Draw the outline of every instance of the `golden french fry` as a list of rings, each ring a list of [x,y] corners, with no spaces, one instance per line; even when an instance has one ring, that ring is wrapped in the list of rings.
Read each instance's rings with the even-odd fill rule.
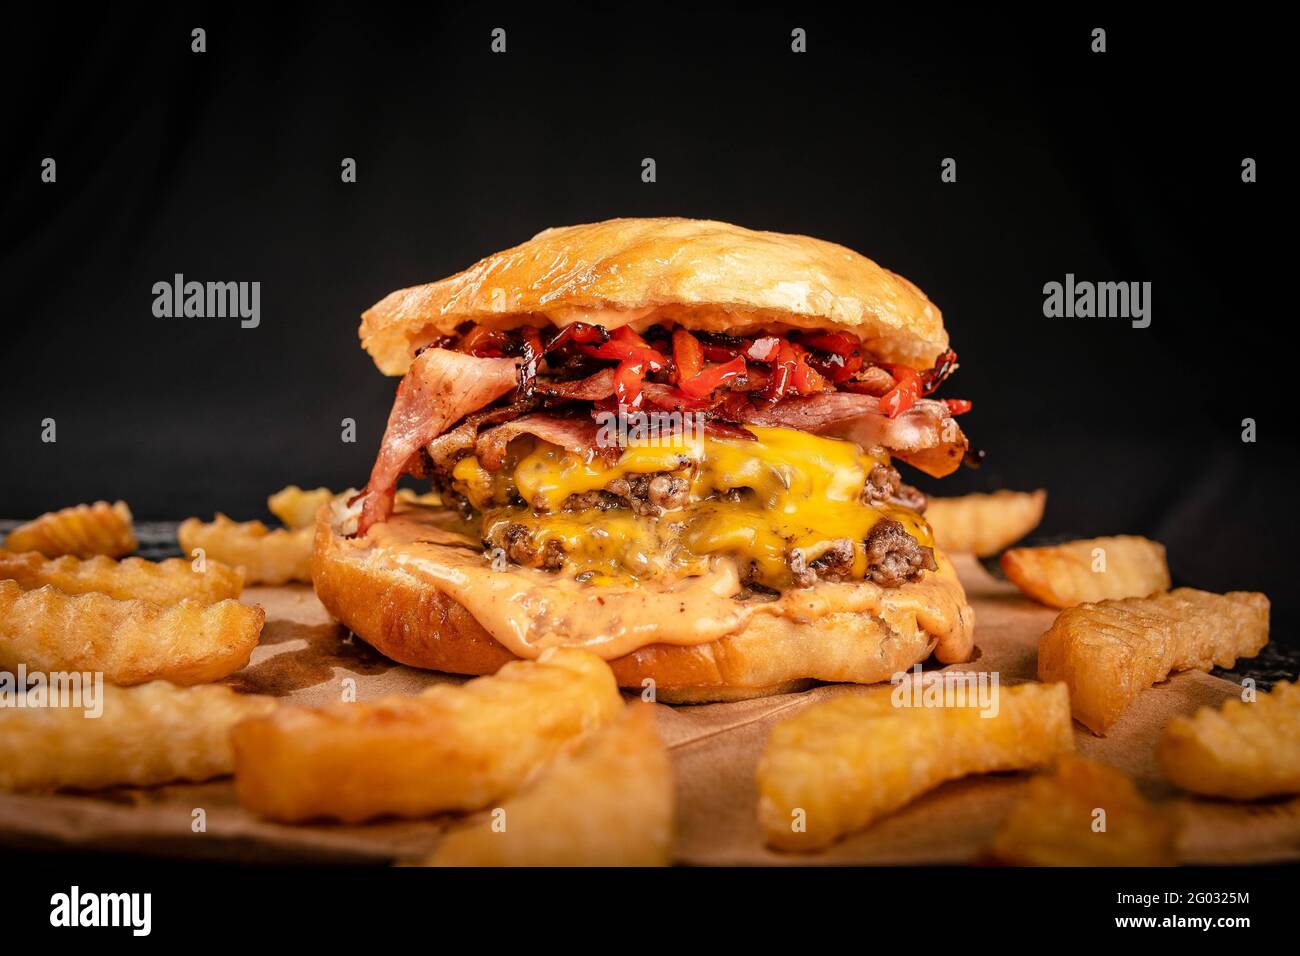
[[[616,722],[594,732],[572,755],[561,754],[534,785],[493,811],[492,817],[450,833],[439,845],[426,865],[446,866],[667,866],[672,838],[673,788],[669,755],[657,733],[652,706],[638,701],[630,705]]]
[[[118,600],[101,593],[67,594],[51,586],[26,591],[16,581],[0,581],[0,669],[14,670],[22,663],[30,670],[48,672],[77,671],[101,672],[109,683],[131,685],[161,679],[184,685],[215,681],[245,666],[256,644],[265,618],[263,608],[246,606],[230,599],[209,605],[187,599],[167,606],[140,600]]]
[[[623,705],[610,667],[590,652],[555,648],[534,661],[511,661],[494,674],[457,686],[442,683],[415,697],[393,696],[373,701],[335,704],[320,708],[284,707],[271,716],[243,723],[234,730],[237,795],[242,805],[264,817],[288,822],[326,817],[352,822],[389,814],[414,818],[443,810],[476,810],[524,785],[544,765],[583,734],[616,718]]]
[[[1032,492],[998,491],[991,494],[972,494],[950,498],[929,497],[924,516],[933,530],[936,546],[949,553],[971,552],[981,557],[995,554],[1026,535],[1041,523],[1047,495],[1042,489]]]
[[[1069,687],[1073,716],[1097,735],[1103,735],[1141,692],[1176,671],[1232,666],[1237,658],[1255,656],[1268,642],[1269,600],[1263,593],[1233,592],[1222,595],[1183,588],[1148,598],[1133,598],[1082,605],[1062,611],[1038,644],[1038,677],[1044,681],[1064,681]]]
[[[134,551],[138,545],[133,529],[131,512],[125,502],[119,501],[111,505],[103,500],[90,505],[84,504],[45,514],[12,530],[4,541],[4,549],[15,552],[36,551],[50,558],[68,555],[86,558],[97,555],[120,557]]]
[[[1029,782],[996,836],[991,854],[1001,862],[1024,866],[1170,866],[1175,864],[1176,827],[1171,819],[1143,799],[1127,775],[1115,768],[1071,755],[1061,757],[1054,772],[1039,775]]]
[[[861,829],[943,783],[971,774],[1036,767],[1073,748],[1067,691],[1063,684],[999,686],[996,716],[985,716],[975,707],[894,706],[892,688],[873,688],[860,695],[843,695],[810,707],[775,725],[758,767],[759,818],[769,844],[782,849],[809,850],[827,846],[842,836]]]
[[[190,562],[180,559],[153,562],[138,558],[128,558],[117,561],[101,556],[84,559],[74,557],[46,558],[38,552],[13,553],[0,550],[0,579],[14,579],[25,591],[51,585],[68,594],[99,592],[121,600],[141,599],[159,604],[170,604],[188,598],[205,603],[238,598],[243,587],[243,572],[214,561],[207,562],[203,573],[195,571]]]
[[[181,688],[161,680],[130,688],[102,685],[102,696],[89,712],[100,710],[99,716],[86,716],[87,709],[49,706],[0,709],[0,790],[45,790],[69,787],[88,789],[120,785],[148,786],[175,780],[200,781],[231,773],[234,765],[229,729],[241,719],[265,715],[275,708],[274,698],[239,694],[227,687],[215,685]],[[80,703],[87,705],[84,686]]]
[[[219,512],[212,523],[204,523],[193,517],[186,520],[178,527],[178,538],[182,550],[192,558],[196,549],[201,549],[207,559],[242,568],[248,584],[283,584],[290,581],[310,582],[314,529],[310,527],[270,530],[261,521],[235,522]]]
[[[1115,536],[1073,541],[1062,545],[1008,550],[1001,556],[1001,566],[1007,577],[1025,594],[1051,607],[1064,608],[1088,602],[1146,596],[1169,589],[1170,579],[1163,545],[1138,536]]]
[[[289,530],[314,526],[317,512],[321,506],[332,499],[334,495],[328,488],[322,487],[310,490],[304,490],[295,485],[291,485],[268,497],[268,508]]]
[[[1253,703],[1231,698],[1218,711],[1204,706],[1191,718],[1177,717],[1168,724],[1156,750],[1159,764],[1167,779],[1186,790],[1199,794],[1243,800],[1300,793],[1300,683],[1278,683],[1270,693],[1260,693]]]

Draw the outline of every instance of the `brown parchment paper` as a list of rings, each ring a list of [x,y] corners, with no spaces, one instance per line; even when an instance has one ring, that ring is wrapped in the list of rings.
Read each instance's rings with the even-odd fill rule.
[[[831,684],[800,693],[742,702],[685,707],[657,706],[659,731],[672,752],[677,795],[675,859],[688,865],[958,863],[978,860],[1028,775],[987,775],[949,783],[864,831],[816,854],[784,854],[764,847],[756,818],[755,767],[771,725],[810,703],[855,688]],[[426,855],[455,817],[345,825],[284,826],[258,820],[238,807],[229,779],[202,784],[117,789],[92,794],[0,795],[0,844],[30,848],[88,849],[260,862],[385,863]],[[1190,863],[1258,863],[1300,859],[1300,798],[1243,804],[1186,797],[1162,780],[1155,766],[1152,748],[1166,720],[1239,693],[1237,685],[1203,673],[1184,673],[1144,693],[1105,739],[1074,725],[1079,752],[1132,773],[1142,791],[1179,819],[1181,860]],[[327,615],[308,586],[246,589],[244,601],[264,605],[268,622],[249,666],[226,681],[242,690],[272,694],[294,703],[319,704],[340,700],[346,680],[354,680],[357,700],[418,691],[434,682],[459,679],[394,664],[348,634]],[[1037,641],[1056,613],[1021,597],[1013,587],[990,577],[975,560],[958,556],[954,559],[976,613],[976,660],[957,669],[996,671],[1003,682],[1034,679]],[[201,808],[207,828],[197,833],[193,821]]]

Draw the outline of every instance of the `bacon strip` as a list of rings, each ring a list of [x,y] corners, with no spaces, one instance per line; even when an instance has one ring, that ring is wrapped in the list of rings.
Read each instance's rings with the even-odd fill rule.
[[[571,381],[550,381],[539,379],[535,382],[534,388],[537,393],[550,397],[574,400],[597,401],[607,398],[614,394],[616,369],[611,366],[585,378]]]
[[[477,412],[466,417],[462,423],[433,440],[426,446],[433,472],[449,472],[465,451],[474,450],[478,434],[481,429],[513,420],[534,410],[537,405],[536,399],[527,399],[504,406]]]
[[[504,465],[506,448],[513,439],[524,434],[530,434],[588,459],[596,456],[615,461],[622,451],[616,444],[603,447],[598,444],[599,425],[589,417],[568,418],[542,413],[528,415],[487,430],[479,435],[476,447],[476,455],[480,464],[489,471],[499,471]]]
[[[516,358],[482,358],[432,347],[418,356],[400,383],[379,452],[366,487],[357,498],[362,502],[357,534],[364,535],[371,525],[386,520],[391,513],[397,481],[406,470],[412,457],[461,418],[484,407],[515,388],[520,360]]]
[[[904,461],[935,477],[946,476],[958,467],[968,447],[968,441],[946,407],[939,401],[923,399],[895,418],[886,416],[877,397],[846,392],[827,392],[805,397],[788,398],[769,408],[750,407],[740,414],[746,424],[795,428],[814,433],[851,440],[866,448],[877,446],[884,447]]]
[[[583,401],[600,401],[616,394],[616,369],[612,367],[603,369],[587,377],[571,381],[550,381],[540,378],[536,380],[534,388],[537,393],[547,397]],[[661,407],[675,407],[683,402],[690,403],[690,399],[679,396],[674,388],[670,386],[648,381],[643,383],[642,390],[648,400]],[[731,379],[721,384],[721,391],[752,391],[762,389],[768,381],[768,374],[762,369],[751,366],[745,375]],[[706,403],[708,408],[717,404],[719,400]]]

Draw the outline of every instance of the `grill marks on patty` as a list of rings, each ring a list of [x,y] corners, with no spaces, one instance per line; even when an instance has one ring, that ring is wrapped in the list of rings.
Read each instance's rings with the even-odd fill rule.
[[[539,568],[550,571],[559,571],[565,560],[565,552],[561,542],[552,539],[540,545],[536,540],[534,534],[528,527],[520,523],[513,523],[506,526],[501,533],[498,540],[485,541],[490,551],[500,547],[510,561],[523,566]]]
[[[919,578],[924,570],[933,571],[937,570],[933,549],[922,545],[906,531],[901,523],[893,519],[885,518],[875,524],[869,533],[865,542],[867,561],[866,579],[883,587],[896,587]]]
[[[925,494],[918,489],[902,482],[900,473],[889,465],[876,465],[869,474],[864,488],[863,501],[869,504],[885,503],[904,507],[919,513],[923,513],[928,503]]]
[[[882,587],[893,588],[917,580],[924,572],[937,570],[933,549],[922,545],[910,535],[898,520],[882,517],[872,528],[863,543],[867,563],[865,579]],[[818,558],[810,562],[799,549],[792,550],[787,558],[794,586],[801,588],[810,587],[820,581],[838,582],[850,579],[856,556],[856,545],[850,538],[834,539]]]
[[[667,511],[679,509],[688,503],[690,484],[686,479],[669,473],[633,474],[615,480],[608,485],[606,490],[612,495],[624,502],[637,515],[658,517]]]
[[[788,561],[794,586],[802,588],[810,587],[820,580],[831,581],[841,581],[850,576],[856,556],[854,542],[846,537],[831,541],[829,548],[814,561],[808,562],[804,554],[798,549],[793,550],[788,557]]]
[[[579,513],[590,510],[606,511],[622,507],[630,510],[638,516],[659,517],[669,511],[680,509],[689,502],[690,482],[686,479],[668,472],[634,474],[614,480],[604,489],[573,493],[563,501],[560,510],[566,513]],[[536,503],[530,503],[536,513],[544,513],[545,509]]]

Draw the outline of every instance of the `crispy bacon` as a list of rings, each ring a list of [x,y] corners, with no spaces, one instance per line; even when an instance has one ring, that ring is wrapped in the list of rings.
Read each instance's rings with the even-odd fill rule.
[[[534,399],[513,402],[507,405],[474,413],[454,428],[431,441],[426,448],[434,472],[449,472],[459,458],[466,452],[475,449],[477,437],[481,429],[516,419],[536,408],[538,402]]]
[[[585,378],[569,381],[550,381],[539,379],[533,384],[536,393],[549,397],[572,400],[598,401],[614,394],[616,369],[609,366]]]
[[[391,512],[397,481],[406,470],[412,457],[461,418],[486,406],[516,387],[519,358],[484,358],[438,348],[427,350],[417,357],[400,383],[377,458],[365,489],[358,497],[362,502],[357,534],[364,534],[373,523],[385,521]]]
[[[476,443],[476,455],[480,464],[489,471],[498,471],[504,466],[507,447],[513,439],[524,434],[530,434],[588,459],[594,456],[616,459],[622,450],[615,445],[603,448],[598,443],[599,426],[588,416],[570,418],[544,413],[535,413],[481,432]]]
[[[534,383],[534,392],[549,398],[597,402],[614,395],[616,390],[616,369],[610,366],[584,378],[568,381],[552,381],[540,378]],[[645,381],[641,387],[646,400],[657,407],[676,410],[705,410],[715,407],[722,398],[697,398],[676,387],[660,383]],[[728,391],[750,391],[762,389],[768,380],[767,372],[752,366],[743,374],[732,377],[719,376],[719,388]]]
[[[957,368],[955,353],[946,350],[929,370],[869,361],[860,342],[849,332],[800,332],[742,337],[658,326],[639,334],[626,325],[611,332],[598,325],[575,323],[549,336],[530,324],[509,330],[463,326],[456,337],[423,346],[401,383],[368,485],[352,502],[360,505],[359,533],[390,515],[397,479],[404,473],[448,472],[471,449],[489,471],[503,468],[510,440],[527,433],[587,457],[618,458],[619,446],[599,447],[595,413],[641,407],[702,414],[712,435],[747,438],[743,425],[778,426],[852,440],[866,447],[881,447],[933,476],[947,475],[969,454],[967,440],[952,417],[970,410],[969,401],[926,398]],[[553,380],[546,376],[591,370],[593,360],[612,363],[581,379]],[[497,402],[514,389],[509,405]]]
[[[889,392],[895,385],[894,377],[887,370],[875,365],[864,368],[843,384],[844,390],[880,397]]]
[[[722,398],[696,398],[686,394],[679,387],[650,382],[645,382],[642,387],[644,398],[657,409],[682,412],[702,412],[712,410],[720,404]]]
[[[944,403],[923,398],[895,417],[889,417],[877,397],[846,392],[825,392],[805,397],[790,397],[770,407],[736,403],[731,410],[746,424],[795,428],[814,433],[849,439],[864,447],[884,447],[901,459],[936,478],[947,475],[959,466],[968,447],[968,441]]]

